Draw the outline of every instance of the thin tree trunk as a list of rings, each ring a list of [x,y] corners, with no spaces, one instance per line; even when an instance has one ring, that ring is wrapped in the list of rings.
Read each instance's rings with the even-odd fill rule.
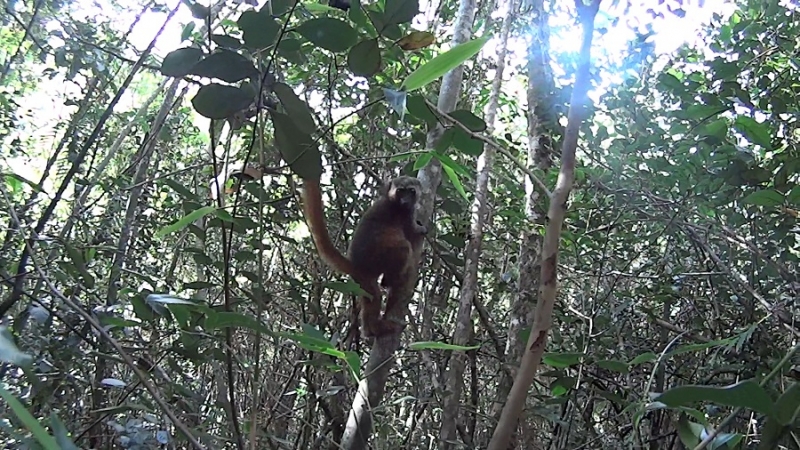
[[[551,197],[548,213],[549,221],[544,239],[542,256],[540,294],[535,313],[535,319],[519,369],[487,450],[503,450],[507,449],[525,403],[528,391],[533,381],[546,346],[547,336],[552,323],[552,315],[557,289],[557,258],[561,229],[566,211],[566,204],[574,179],[575,155],[579,131],[584,115],[584,105],[587,100],[587,93],[590,86],[590,54],[594,28],[594,19],[602,0],[593,0],[590,6],[583,5],[583,0],[575,0],[578,13],[583,29],[583,37],[579,65],[568,114],[568,123],[562,148],[561,166],[556,188]],[[520,276],[531,276],[525,273]]]
[[[482,241],[483,230],[488,208],[488,182],[491,174],[495,152],[494,146],[485,146],[483,152],[477,161],[477,175],[475,195],[471,210],[472,214],[470,229],[470,237],[465,250],[465,271],[459,297],[459,305],[453,337],[453,344],[467,346],[472,332],[472,303],[477,294],[478,276],[478,266]],[[441,449],[451,449],[456,441],[456,433],[461,400],[461,392],[463,388],[466,357],[465,352],[454,352],[446,375],[445,388],[446,395],[443,400],[442,424],[440,429],[439,444]],[[507,52],[507,44],[517,5],[517,0],[508,0],[508,11],[503,22],[500,40],[497,64],[486,112],[487,134],[491,134],[494,129]]]
[[[530,226],[524,227],[520,234],[520,244],[518,264],[520,274],[530,274],[530,276],[519,276],[517,284],[517,293],[510,306],[507,339],[504,354],[509,367],[509,371],[501,371],[496,394],[497,401],[493,403],[491,414],[496,420],[500,417],[503,405],[502,399],[507,398],[517,371],[517,365],[522,357],[524,346],[521,336],[522,329],[533,321],[533,312],[540,281],[540,269],[539,260],[541,249],[541,236],[537,228],[545,226],[545,216],[537,209],[541,203],[541,193],[529,177],[525,177],[526,199],[525,214]],[[539,117],[543,107],[549,109],[548,87],[553,85],[549,54],[549,29],[548,16],[544,9],[544,0],[529,0],[526,5],[525,16],[530,17],[531,36],[527,54],[527,72],[528,146],[527,163],[529,167],[534,166],[545,173],[551,168],[550,150],[543,147],[541,140],[543,117]],[[511,448],[515,448],[512,442]]]

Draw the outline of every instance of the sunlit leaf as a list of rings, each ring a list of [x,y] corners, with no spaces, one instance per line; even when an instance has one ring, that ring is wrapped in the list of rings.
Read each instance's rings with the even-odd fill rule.
[[[180,219],[172,224],[165,227],[157,231],[154,236],[157,238],[161,238],[169,234],[182,230],[192,223],[204,216],[213,213],[217,208],[213,206],[205,206],[190,213]]]
[[[545,353],[542,358],[542,363],[546,364],[552,367],[563,368],[578,364],[580,363],[582,358],[586,356],[584,353],[567,353]]]
[[[13,340],[11,332],[4,326],[0,326],[0,361],[18,366],[26,366],[32,361],[32,357],[29,355],[20,351],[17,347]]]
[[[452,168],[443,165],[442,168],[445,174],[460,195],[466,200],[468,200],[467,194],[458,176]]]
[[[443,53],[437,56],[411,73],[402,83],[401,89],[410,92],[420,88],[436,80],[465,61],[476,55],[490,38],[488,35],[458,45]]]
[[[385,99],[391,108],[399,115],[401,120],[403,119],[406,108],[406,99],[407,97],[406,92],[393,90],[388,88],[383,89]]]
[[[402,49],[406,51],[412,51],[427,47],[431,45],[435,42],[435,38],[434,34],[426,31],[414,31],[397,41],[397,45]]]
[[[620,373],[625,374],[629,372],[629,366],[625,362],[614,360],[598,360],[595,364],[600,367],[604,369]]]
[[[771,149],[771,131],[768,123],[764,122],[760,123],[751,117],[743,116],[738,116],[734,123],[734,128],[738,131],[745,135],[748,140],[767,149]]]

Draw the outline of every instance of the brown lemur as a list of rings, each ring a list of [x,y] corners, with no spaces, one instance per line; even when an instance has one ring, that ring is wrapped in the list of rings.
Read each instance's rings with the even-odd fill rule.
[[[361,319],[365,337],[376,337],[401,331],[405,324],[389,320],[386,317],[403,297],[411,294],[416,285],[422,245],[427,228],[415,219],[415,208],[421,188],[420,180],[407,176],[399,176],[382,188],[380,196],[363,215],[356,228],[346,256],[339,252],[331,241],[325,221],[319,180],[304,180],[302,194],[305,216],[320,256],[337,271],[351,276],[371,297],[360,295]],[[381,317],[382,296],[380,286],[388,288],[384,317]],[[382,276],[382,280],[379,286],[378,279]]]

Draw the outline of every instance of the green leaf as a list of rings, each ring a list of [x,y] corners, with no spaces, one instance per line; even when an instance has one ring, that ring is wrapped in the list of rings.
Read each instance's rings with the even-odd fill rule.
[[[329,17],[321,17],[308,20],[297,27],[295,30],[297,32],[319,48],[325,49],[335,53],[340,53],[346,51],[351,47],[356,44],[358,37],[357,33],[348,23],[341,20]]]
[[[46,450],[62,450],[56,441],[33,416],[17,398],[0,385],[0,397],[2,397],[15,415],[28,431],[30,431],[38,442]]]
[[[710,402],[720,405],[746,408],[771,417],[774,413],[774,405],[768,393],[753,380],[746,380],[732,385],[721,387],[693,385],[680,386],[669,390],[655,397],[654,401],[662,402],[670,407],[688,406],[696,402]]]
[[[632,360],[628,363],[630,367],[631,366],[639,365],[648,362],[657,360],[658,356],[652,352],[647,352],[637,356]]]
[[[187,23],[183,28],[181,34],[181,41],[184,41],[190,38],[196,26],[196,23],[192,21],[192,22]]]
[[[51,412],[50,417],[50,421],[57,443],[61,450],[80,450],[69,437],[69,433],[63,423],[56,414],[55,412]]]
[[[185,199],[197,199],[197,196],[182,184],[172,179],[165,179],[164,183],[179,194]]]
[[[180,305],[199,306],[202,304],[195,301],[190,300],[171,295],[151,293],[146,297],[145,301],[149,304],[154,304]]]
[[[745,136],[750,141],[767,149],[771,149],[771,131],[768,123],[765,122],[761,123],[750,117],[744,116],[738,116],[734,123],[734,128]]]
[[[416,15],[419,14],[419,0],[386,0],[384,10],[384,19],[386,25],[397,25],[408,22],[411,22]]]
[[[480,156],[483,151],[485,145],[483,141],[475,138],[466,133],[465,131],[459,128],[454,128],[453,135],[453,146],[458,150],[465,154],[472,156]]]
[[[102,326],[106,327],[106,326],[119,328],[132,327],[142,327],[142,322],[138,321],[125,319],[120,317],[108,316],[102,315],[104,316],[98,316],[98,321]]]
[[[167,54],[162,62],[160,70],[163,76],[180,78],[190,74],[192,69],[196,63],[200,61],[204,55],[203,51],[197,48],[182,48],[173,51]]]
[[[220,79],[229,83],[237,82],[248,78],[257,73],[257,69],[250,60],[236,52],[224,49],[222,49],[206,57],[195,65],[191,70],[191,74],[203,77]]]
[[[437,152],[433,152],[434,156],[444,165],[451,168],[458,174],[466,177],[470,177],[470,171],[464,166],[458,163],[449,156],[445,154]]]
[[[350,294],[360,296],[364,296],[368,294],[359,284],[352,280],[348,280],[347,282],[327,282],[322,286],[344,294]]]
[[[285,110],[296,126],[304,133],[310,135],[316,132],[317,128],[314,118],[308,106],[294,91],[291,87],[284,83],[274,83],[273,90],[279,99]]]
[[[434,126],[437,122],[437,117],[426,103],[424,97],[420,95],[408,95],[407,97],[406,106],[409,113],[415,117],[425,121],[429,127]]]
[[[2,173],[0,176],[4,178],[7,183],[11,180],[16,180],[22,183],[26,184],[37,193],[43,193],[44,191],[38,184],[18,174],[14,173]]]
[[[190,213],[180,219],[174,223],[163,228],[156,232],[154,236],[157,238],[161,238],[172,233],[183,229],[189,225],[204,216],[214,212],[217,208],[213,206],[205,206]]]
[[[288,115],[271,110],[270,114],[273,124],[275,144],[284,160],[297,175],[304,180],[319,180],[322,173],[322,164],[321,155],[315,141],[307,134],[302,132]]]
[[[543,363],[556,368],[563,368],[578,364],[581,362],[581,358],[587,356],[583,353],[545,353],[542,358]]]
[[[449,116],[457,121],[473,132],[482,132],[487,129],[487,125],[484,120],[478,117],[469,110],[456,110],[449,113]]]
[[[627,363],[621,361],[613,360],[600,360],[596,362],[597,367],[598,366],[605,369],[623,374],[627,374],[629,371],[629,367]]]
[[[465,200],[469,200],[466,192],[458,176],[452,168],[443,165],[442,168],[444,172],[455,188],[462,196]]]
[[[781,425],[774,417],[768,417],[764,424],[759,431],[761,432],[758,450],[772,450],[778,448],[778,444],[792,427]]]
[[[279,17],[284,15],[290,11],[294,7],[298,0],[271,0],[268,2],[266,2],[260,11],[263,14],[270,14],[275,17]]]
[[[370,77],[379,71],[381,66],[381,57],[379,45],[377,39],[368,39],[360,42],[351,48],[347,57],[348,66],[355,76]]]
[[[216,44],[221,47],[235,50],[242,48],[242,42],[238,39],[228,35],[222,34],[212,34],[211,39]]]
[[[244,328],[261,333],[269,335],[273,335],[274,333],[255,319],[255,318],[234,312],[216,312],[213,314],[207,314],[204,329],[207,331],[226,328]]]
[[[367,16],[364,12],[360,0],[350,0],[350,8],[348,12],[348,17],[353,23],[357,25],[363,30],[367,30],[371,36],[376,36],[375,32],[372,28]]]
[[[242,13],[237,21],[237,25],[243,31],[243,40],[246,46],[255,49],[264,49],[273,45],[279,34],[282,26],[274,19],[268,15],[260,12],[250,10]]]
[[[27,366],[32,361],[32,357],[29,355],[20,351],[17,347],[12,338],[12,335],[5,326],[0,326],[0,361],[22,367]]]
[[[95,282],[95,278],[87,269],[83,255],[69,243],[66,239],[63,243],[67,254],[73,264],[73,267],[78,270],[85,286],[90,289],[94,288]]]
[[[306,2],[302,6],[309,12],[320,15],[323,14],[337,14],[340,10],[321,3]]]
[[[196,111],[203,116],[210,119],[225,119],[246,108],[250,105],[253,100],[253,96],[242,88],[214,83],[211,83],[200,88],[195,96],[191,101]]]
[[[679,438],[682,444],[687,448],[694,448],[700,441],[699,435],[704,431],[704,427],[701,425],[693,422],[689,422],[685,415],[681,415],[679,419],[677,429]]]
[[[421,154],[416,160],[413,166],[413,171],[418,171],[425,167],[433,158],[435,154],[434,152],[427,152]]]
[[[214,211],[214,215],[218,218],[226,222],[230,223],[234,222],[233,216],[227,211],[223,209],[215,209]]]
[[[787,196],[787,201],[793,205],[797,205],[800,204],[800,186],[796,186],[791,189],[791,190]]]
[[[410,92],[420,88],[439,78],[448,72],[474,56],[481,50],[490,37],[489,35],[457,45],[446,52],[437,56],[411,73],[402,83],[401,89]]]
[[[680,110],[676,111],[675,116],[682,119],[701,120],[707,120],[723,112],[727,111],[727,107],[714,106],[708,105],[691,105],[684,110]]]
[[[480,348],[480,345],[468,346],[463,346],[452,344],[448,344],[443,342],[431,341],[422,341],[409,344],[408,348],[411,350],[426,350],[430,349],[435,350],[464,351],[475,350]]]
[[[784,200],[783,195],[772,189],[766,189],[762,190],[756,191],[746,196],[742,201],[746,204],[771,207],[781,205]]]
[[[779,397],[775,405],[775,419],[782,425],[787,426],[792,424],[800,411],[800,383],[795,382]]]

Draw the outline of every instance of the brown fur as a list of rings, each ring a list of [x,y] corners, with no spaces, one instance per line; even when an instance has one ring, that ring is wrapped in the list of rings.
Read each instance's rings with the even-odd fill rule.
[[[319,183],[314,180],[304,180],[303,196],[305,215],[320,256],[337,271],[350,275],[371,297],[363,296],[359,299],[361,307],[361,317],[365,336],[378,336],[401,331],[403,325],[380,317],[382,298],[380,286],[388,289],[385,317],[406,294],[410,294],[416,284],[419,257],[426,228],[415,220],[415,207],[421,187],[419,180],[405,175],[392,180],[380,196],[366,212],[358,223],[346,257],[337,250],[331,241],[325,222]],[[382,276],[382,280],[379,286],[378,279]]]

